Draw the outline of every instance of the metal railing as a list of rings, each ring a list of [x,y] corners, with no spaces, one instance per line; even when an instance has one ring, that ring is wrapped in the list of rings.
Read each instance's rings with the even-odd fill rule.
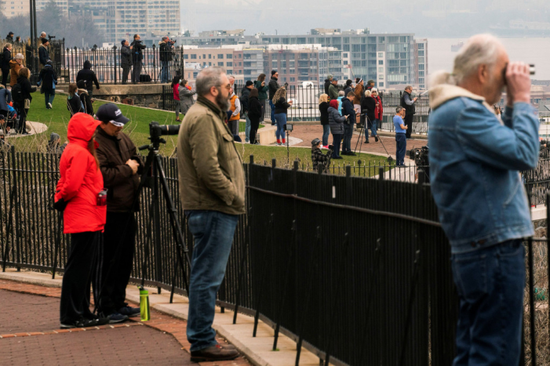
[[[449,246],[439,222],[429,185],[386,180],[383,173],[376,179],[352,177],[352,167],[346,167],[344,176],[301,171],[297,162],[289,169],[254,164],[252,160],[244,166],[247,184],[247,214],[241,216],[236,232],[225,279],[219,293],[219,305],[253,315],[264,320],[276,330],[273,347],[277,348],[278,331],[283,332],[297,340],[299,351],[303,345],[312,350],[324,361],[342,365],[390,364],[411,365],[447,365],[452,364],[458,301],[451,275]],[[69,237],[62,234],[61,215],[50,208],[59,176],[59,154],[21,153],[12,149],[0,152],[0,244],[2,269],[11,267],[60,272],[66,260]],[[188,264],[178,265],[176,244],[164,200],[156,201],[148,189],[141,195],[141,210],[137,215],[136,252],[132,276],[134,282],[143,279],[150,285],[184,294],[184,277],[189,274]],[[550,245],[545,241],[529,241],[527,245],[529,282],[525,319],[531,319],[525,335],[527,361],[536,364],[532,353],[535,337],[549,336],[534,325],[534,308],[549,300],[534,299],[534,285],[548,290],[548,277],[541,276],[549,261],[545,256],[535,269],[536,253]],[[185,242],[192,253],[194,240],[187,228],[180,202],[176,159],[162,158],[169,191],[183,225]],[[151,220],[158,202],[159,220]],[[548,314],[548,309],[538,308],[537,313]],[[544,348],[538,352],[542,357],[548,349]]]

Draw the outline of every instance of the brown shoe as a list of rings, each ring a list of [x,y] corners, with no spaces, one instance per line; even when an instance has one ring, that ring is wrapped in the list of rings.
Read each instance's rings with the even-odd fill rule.
[[[220,344],[213,346],[197,351],[191,352],[191,361],[196,362],[221,361],[222,360],[232,360],[240,356],[240,353],[236,349],[227,347],[222,347]]]

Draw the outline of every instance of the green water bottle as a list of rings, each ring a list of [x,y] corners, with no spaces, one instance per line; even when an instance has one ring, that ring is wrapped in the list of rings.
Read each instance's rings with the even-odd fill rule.
[[[148,291],[146,290],[142,287],[138,286],[138,288],[140,292],[140,309],[141,321],[149,321],[150,319],[150,315],[149,300]]]

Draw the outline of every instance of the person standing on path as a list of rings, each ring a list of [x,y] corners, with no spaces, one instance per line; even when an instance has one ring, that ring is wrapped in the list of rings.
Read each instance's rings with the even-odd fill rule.
[[[259,144],[256,139],[257,133],[259,127],[260,119],[263,114],[262,106],[259,100],[259,96],[258,89],[253,88],[250,93],[248,104],[248,117],[250,120],[251,125],[250,134],[250,144]]]
[[[350,91],[347,96],[342,99],[342,115],[347,115],[348,117],[344,122],[344,131],[342,149],[342,155],[356,156],[356,155],[351,149],[351,140],[353,135],[353,131],[356,121],[356,111],[353,104],[352,104],[355,97],[354,91]]]
[[[242,160],[236,149],[231,132],[225,122],[226,112],[229,108],[229,98],[231,86],[223,68],[214,66],[202,70],[197,76],[196,85],[198,100],[183,120],[178,137],[177,156],[180,196],[189,227],[195,241],[191,267],[187,336],[191,346],[191,360],[195,362],[230,360],[240,356],[236,349],[219,345],[215,338],[216,332],[212,327],[215,311],[217,293],[224,276],[231,249],[234,233],[240,216],[246,212],[245,199],[245,184]]]
[[[230,100],[229,98],[230,104],[229,109],[227,113],[228,122],[228,126],[234,136],[238,136],[239,132],[239,126],[241,107],[240,99],[238,97],[235,93],[233,87],[232,87],[230,91]]]
[[[245,142],[249,142],[249,139],[251,127],[251,121],[248,116],[249,104],[249,98],[251,90],[253,87],[253,81],[248,80],[242,90],[240,99],[241,107],[241,113],[245,118],[246,123],[245,128]]]
[[[57,75],[52,65],[51,60],[50,59],[46,64],[44,68],[40,71],[39,78],[37,85],[41,87],[41,93],[43,93],[45,97],[45,103],[46,109],[52,109],[52,104],[55,97],[55,92],[57,81]]]
[[[130,71],[132,64],[132,52],[130,48],[129,43],[127,40],[122,40],[121,43],[121,56],[122,78],[122,84],[126,84],[128,80],[128,75]]]
[[[393,121],[395,129],[396,151],[396,166],[405,166],[404,161],[406,150],[406,139],[405,135],[408,127],[404,123],[403,117],[405,116],[405,109],[400,106],[396,108],[396,113],[393,118]]]
[[[269,87],[269,104],[271,108],[271,124],[274,125],[276,124],[275,119],[275,107],[273,101],[275,94],[280,88],[278,82],[278,78],[279,74],[276,70],[272,70],[271,73],[271,79],[268,85]]]
[[[287,115],[287,111],[292,105],[292,101],[287,101],[286,96],[287,92],[285,87],[281,87],[276,93],[272,101],[274,105],[275,120],[277,125],[276,136],[278,146],[285,145],[286,143],[286,131]]]
[[[328,109],[329,105],[328,100],[328,94],[321,94],[319,98],[319,107],[321,124],[323,128],[322,143],[322,148],[328,148],[328,139],[330,132]]]
[[[258,78],[254,83],[254,87],[259,90],[258,91],[259,96],[258,99],[262,107],[262,114],[260,118],[260,122],[264,121],[266,106],[265,108],[266,101],[268,98],[269,85],[266,85],[265,78],[266,80],[266,75],[263,73],[258,76]]]
[[[11,52],[12,48],[12,44],[10,43],[6,43],[2,53],[2,59],[0,65],[0,66],[2,73],[2,80],[1,84],[5,87],[7,87],[8,78],[10,74],[10,63],[12,60],[12,54]]]
[[[334,147],[332,157],[334,159],[343,159],[340,155],[340,145],[344,130],[343,124],[346,119],[346,116],[341,116],[338,111],[338,100],[331,100],[329,104],[328,112],[329,116],[329,123],[331,132],[333,136],[333,145]]]
[[[97,151],[97,155],[104,182],[104,187],[108,189],[107,200],[107,214],[103,241],[99,255],[101,274],[99,287],[93,290],[98,304],[98,311],[109,318],[111,323],[119,323],[139,314],[141,309],[128,306],[126,302],[126,290],[132,270],[135,248],[135,239],[136,225],[134,213],[139,210],[139,206],[136,202],[140,180],[139,175],[144,165],[135,146],[128,136],[122,132],[124,125],[129,121],[115,104],[110,103],[99,106],[95,117],[101,122],[97,130],[96,139],[99,144]]]
[[[456,336],[456,356],[452,365],[516,365],[520,364],[523,323],[525,282],[526,275],[524,238],[535,235],[527,195],[519,172],[536,168],[539,158],[539,122],[535,109],[531,104],[531,85],[529,65],[519,62],[510,62],[506,50],[498,39],[490,35],[476,35],[469,39],[455,57],[453,73],[439,72],[432,74],[430,85],[429,152],[431,191],[438,210],[439,220],[451,246],[451,268],[459,299],[459,309]],[[506,89],[506,106],[501,123],[496,117],[492,106],[500,101],[503,89]]]
[[[180,78],[179,76],[175,76],[172,81],[171,88],[172,86],[173,92],[173,98],[175,106],[176,120],[176,121],[180,122],[179,114],[181,113],[181,107],[179,93],[179,88]]]
[[[191,91],[191,87],[188,85],[188,81],[183,78],[179,84],[178,90],[178,94],[180,101],[180,110],[183,115],[186,115],[188,111],[194,103],[193,96],[197,93]]]
[[[417,97],[413,98],[410,96],[413,90],[413,86],[407,86],[404,91],[401,97],[400,106],[406,109],[405,124],[407,127],[406,137],[408,140],[411,136],[412,130],[412,123],[415,112],[415,103],[418,99]]]
[[[67,135],[69,142],[61,157],[60,164],[60,179],[56,188],[54,208],[63,212],[63,232],[71,235],[71,243],[62,283],[60,307],[60,318],[61,328],[89,327],[107,323],[107,321],[94,316],[90,310],[90,284],[92,277],[93,268],[102,238],[102,233],[106,220],[106,193],[103,189],[103,178],[96,155],[94,135],[100,122],[95,120],[87,114],[77,113],[69,120]]]

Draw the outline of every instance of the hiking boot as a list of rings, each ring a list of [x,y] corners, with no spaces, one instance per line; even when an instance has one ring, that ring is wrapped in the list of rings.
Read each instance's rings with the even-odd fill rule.
[[[232,360],[240,356],[240,353],[236,349],[224,346],[218,344],[198,351],[191,351],[191,361],[196,362],[222,361],[223,360]]]
[[[109,324],[112,324],[121,323],[129,319],[127,315],[123,315],[119,313],[114,313],[110,315],[109,316]]]
[[[118,311],[119,314],[125,315],[129,317],[140,315],[140,309],[139,307],[135,307],[125,306],[121,308]]]

